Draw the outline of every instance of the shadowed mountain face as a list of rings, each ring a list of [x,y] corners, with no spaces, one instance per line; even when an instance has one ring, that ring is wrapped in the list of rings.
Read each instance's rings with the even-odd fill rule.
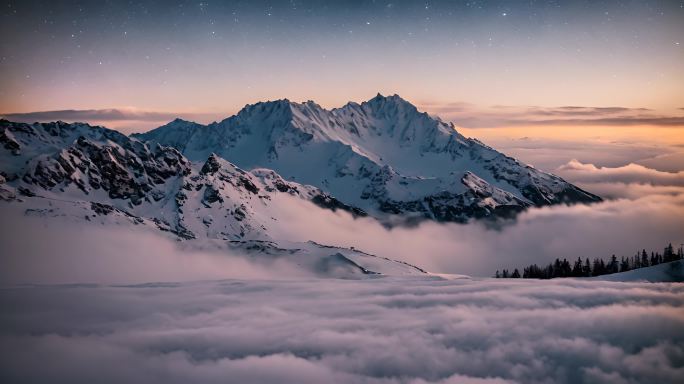
[[[282,100],[248,105],[237,114],[220,122],[204,125],[177,119],[166,125],[146,133],[133,135],[139,139],[176,148],[192,161],[203,161],[213,152],[245,169],[262,168],[272,169],[286,179],[315,186],[351,206],[357,207],[381,219],[394,216],[461,222],[474,218],[511,215],[528,207],[568,203],[588,203],[600,201],[599,197],[585,191],[554,175],[543,172],[505,155],[474,139],[467,138],[458,133],[453,126],[419,111],[411,104],[397,95],[387,96],[379,95],[362,104],[350,103],[340,108],[327,110],[312,102],[298,103]]]

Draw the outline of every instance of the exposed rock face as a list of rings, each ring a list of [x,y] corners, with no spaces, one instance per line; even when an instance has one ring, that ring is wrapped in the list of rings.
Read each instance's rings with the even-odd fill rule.
[[[6,184],[6,180],[4,176],[0,173],[0,200],[10,201],[15,199],[16,198],[16,194],[14,190],[14,188],[10,187]]]
[[[151,150],[145,145],[131,145],[126,148],[115,143],[101,145],[80,135],[74,144],[54,155],[37,160],[34,169],[23,176],[24,181],[49,189],[59,185],[67,186],[72,182],[86,194],[99,189],[106,191],[111,199],[128,199],[135,204],[139,204],[144,198],[158,200],[165,193],[158,190],[152,193],[158,185],[164,184],[168,179],[190,174],[190,163],[174,148],[157,146]]]
[[[64,189],[73,184],[85,194],[89,194],[94,190],[104,190],[110,198],[128,200],[135,204],[139,204],[144,200],[159,200],[165,193],[163,185],[169,179],[190,174],[190,162],[175,148],[156,145],[151,146],[102,127],[93,127],[83,124],[67,124],[62,122],[30,125],[1,120],[0,128],[6,137],[13,137],[12,149],[0,155],[3,161],[8,160],[3,165],[3,171],[15,178],[20,177],[26,184],[48,189],[59,188]]]
[[[270,239],[267,228],[271,224],[263,219],[272,208],[273,200],[278,193],[311,202],[320,207],[325,209],[346,211],[357,216],[366,215],[363,211],[345,204],[314,187],[287,181],[272,170],[258,169],[248,172],[213,154],[203,164],[199,173],[185,178],[183,187],[176,196],[179,212],[193,212],[192,217],[184,213],[182,220],[186,223],[200,220],[206,229],[219,237],[229,239]],[[195,195],[201,195],[201,205],[197,205]],[[196,227],[196,224],[188,224],[188,227]]]
[[[122,216],[137,224],[148,221],[160,230],[173,233],[183,239],[205,237],[228,240],[251,239],[270,239],[268,227],[272,221],[273,199],[279,194],[311,202],[324,209],[347,211],[355,215],[364,215],[363,211],[345,204],[316,188],[285,180],[272,170],[260,169],[248,172],[213,154],[202,163],[194,165],[175,148],[142,142],[107,129],[80,124],[53,123],[47,124],[21,124],[2,121],[0,127],[18,144],[10,149],[0,148],[0,157],[4,158],[0,172],[0,200],[14,200],[19,195],[29,197],[47,197],[71,202],[86,201],[94,216]],[[7,179],[4,175],[12,175],[12,180]]]

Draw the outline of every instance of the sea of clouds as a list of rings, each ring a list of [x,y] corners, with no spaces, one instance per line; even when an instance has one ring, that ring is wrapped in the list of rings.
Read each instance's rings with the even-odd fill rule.
[[[313,210],[304,203],[295,201],[280,205],[285,223],[276,235],[280,237],[304,241],[311,239],[322,243],[343,246],[353,246],[368,252],[408,262],[434,272],[466,274],[476,276],[492,276],[497,269],[523,267],[533,263],[546,264],[557,258],[573,260],[598,257],[607,259],[612,255],[629,257],[643,249],[662,252],[663,247],[671,242],[677,247],[684,242],[684,172],[664,172],[634,164],[618,167],[599,167],[574,160],[558,168],[556,173],[585,189],[606,198],[604,202],[590,205],[562,205],[529,209],[513,220],[493,224],[489,222],[472,222],[466,225],[437,223],[426,221],[416,227],[396,227],[389,229],[370,219],[353,219],[347,214]]]
[[[318,209],[308,202],[282,195],[274,198],[273,206],[278,208],[278,221],[271,226],[269,233],[274,239],[305,242],[311,240],[324,244],[355,248],[377,255],[407,262],[436,273],[464,274],[483,277],[493,275],[496,270],[520,268],[533,263],[546,264],[557,258],[602,258],[631,256],[642,249],[659,251],[671,241],[676,248],[684,241],[684,172],[664,172],[633,164],[612,168],[572,161],[557,169],[558,174],[607,199],[603,203],[588,205],[558,206],[530,209],[512,220],[494,225],[489,222],[474,222],[467,225],[427,222],[411,227],[399,226],[389,229],[373,219],[352,217],[345,213]],[[67,283],[71,282],[130,283],[153,281],[183,281],[228,278],[268,278],[301,277],[302,273],[286,262],[267,265],[257,264],[231,250],[215,249],[197,241],[177,242],[157,232],[119,226],[100,227],[85,223],[69,225],[35,217],[27,218],[20,211],[10,216],[9,205],[3,208],[0,226],[3,254],[0,258],[0,278],[6,283]]]
[[[377,278],[360,281],[301,279],[295,281],[243,280],[115,286],[25,286],[0,289],[0,360],[0,382],[183,383],[192,382],[283,383],[680,383],[684,375],[684,284],[622,283],[566,279],[550,281],[444,279],[434,278]]]
[[[382,277],[352,281],[316,278],[286,263],[255,263],[244,256],[211,246],[197,247],[191,242],[178,242],[156,232],[123,226],[103,227],[8,215],[5,209],[0,224],[0,382],[184,383],[188,382],[409,383],[680,383],[684,377],[684,285],[671,283],[614,282],[580,279],[544,281],[480,279]],[[379,255],[410,262],[434,272],[489,276],[497,269],[518,267],[560,258],[628,256],[642,248],[659,249],[668,242],[684,242],[684,174],[659,171],[640,166],[601,167],[574,161],[556,169],[559,175],[609,199],[594,205],[557,206],[529,210],[506,224],[440,224],[425,222],[418,226],[386,228],[375,221],[317,209],[293,198],[280,206],[280,226],[273,230],[274,237],[355,247]],[[22,284],[90,283],[63,285],[26,285]],[[169,283],[132,284],[153,281],[173,281]]]

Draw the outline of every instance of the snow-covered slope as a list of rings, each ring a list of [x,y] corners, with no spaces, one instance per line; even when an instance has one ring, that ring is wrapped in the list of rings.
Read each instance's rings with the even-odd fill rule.
[[[443,221],[465,221],[469,218],[511,214],[527,207],[564,203],[586,203],[600,201],[599,197],[584,191],[556,176],[537,170],[499,152],[474,139],[467,138],[458,133],[453,126],[419,111],[413,105],[396,95],[387,97],[380,95],[360,104],[350,103],[340,108],[327,110],[312,102],[298,103],[282,100],[248,105],[237,114],[220,122],[204,125],[178,120],[146,133],[135,135],[138,139],[175,147],[192,161],[201,161],[213,152],[245,169],[271,168],[287,179],[315,186],[335,196],[346,204],[358,207],[379,218],[390,215],[415,216]]]
[[[26,215],[43,217],[47,220],[88,221],[105,225],[143,225],[182,239],[195,241],[201,247],[203,242],[218,242],[247,253],[290,260],[319,274],[345,277],[349,275],[382,273],[419,274],[424,273],[417,268],[350,249],[334,249],[311,243],[298,244],[271,237],[272,228],[280,226],[278,204],[287,204],[294,199],[310,203],[310,209],[344,210],[353,215],[364,216],[365,212],[345,204],[317,188],[285,180],[274,171],[267,169],[254,169],[248,172],[213,154],[200,162],[192,163],[174,148],[142,142],[105,128],[83,124],[49,123],[23,124],[0,120],[0,197],[0,210],[22,210]]]
[[[684,282],[684,261],[680,260],[670,262],[662,263],[654,266],[641,268],[629,271],[599,276],[591,279],[596,280],[612,281],[629,282],[637,281],[660,282]]]

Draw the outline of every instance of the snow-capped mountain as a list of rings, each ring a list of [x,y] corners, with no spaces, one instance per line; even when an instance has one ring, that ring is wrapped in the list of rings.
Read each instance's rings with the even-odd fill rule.
[[[192,163],[176,149],[156,144],[151,145],[102,127],[93,127],[86,124],[48,123],[23,124],[0,120],[0,198],[0,211],[23,210],[23,214],[64,222],[87,222],[104,225],[138,225],[185,240],[194,241],[199,247],[218,242],[232,251],[266,260],[282,259],[321,275],[343,277],[374,274],[424,274],[419,268],[351,249],[327,247],[316,243],[296,243],[271,236],[280,224],[280,205],[291,204],[293,199],[311,203],[310,209],[344,210],[355,216],[364,216],[365,212],[345,204],[317,188],[285,180],[272,170],[254,169],[248,172],[211,153],[203,162]]]
[[[369,101],[328,110],[312,102],[296,103],[285,100],[248,105],[235,116],[207,126],[178,119],[150,132],[129,137],[111,129],[79,123],[69,124],[62,122],[26,124],[0,120],[0,201],[1,210],[21,210],[23,214],[57,221],[86,222],[103,225],[140,226],[202,247],[212,243],[264,260],[285,259],[300,267],[322,275],[346,276],[376,274],[423,274],[419,268],[346,248],[336,248],[310,242],[293,242],[279,235],[291,210],[343,210],[354,216],[372,216],[388,224],[407,219],[427,219],[462,222],[472,218],[509,215],[530,206],[600,201],[598,197],[582,190],[553,175],[534,169],[458,133],[453,126],[427,115],[396,95],[388,97],[379,95]]]
[[[467,138],[457,132],[453,126],[419,111],[413,105],[396,95],[386,97],[379,95],[361,104],[350,103],[340,108],[327,110],[313,102],[297,103],[286,100],[263,102],[247,106],[235,115],[220,122],[204,125],[178,119],[164,126],[135,136],[141,140],[175,147],[191,160],[199,161],[214,153],[244,169],[265,168],[272,169],[286,179],[315,186],[350,206],[357,207],[382,220],[394,215],[460,222],[476,217],[507,215],[529,207],[566,203],[587,203],[600,201],[599,197],[582,190],[558,177],[528,166],[489,147],[474,139]]]

